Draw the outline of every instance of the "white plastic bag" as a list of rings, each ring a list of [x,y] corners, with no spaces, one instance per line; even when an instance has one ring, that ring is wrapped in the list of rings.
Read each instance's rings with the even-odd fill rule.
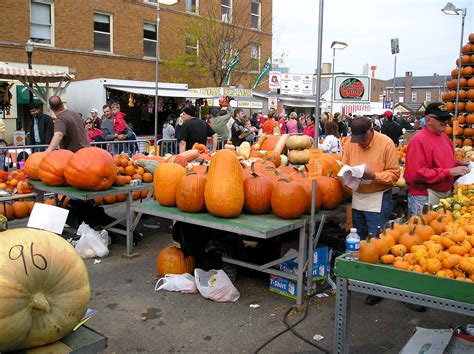
[[[104,257],[108,255],[109,252],[108,247],[108,233],[102,235],[98,232],[92,229],[86,224],[83,222],[79,227],[76,234],[81,236],[77,243],[75,247],[80,256],[84,258]]]
[[[194,277],[188,273],[182,274],[166,274],[165,277],[159,279],[155,286],[155,291],[163,290],[172,291],[178,291],[182,293],[197,293],[198,291],[196,286]]]
[[[470,162],[469,165],[469,173],[460,177],[454,182],[454,183],[455,188],[458,184],[466,184],[464,185],[474,184],[474,162]]]
[[[217,302],[234,302],[238,300],[240,296],[240,294],[227,275],[223,270],[211,270],[207,272],[197,267],[194,272],[197,288],[203,297],[210,299]]]

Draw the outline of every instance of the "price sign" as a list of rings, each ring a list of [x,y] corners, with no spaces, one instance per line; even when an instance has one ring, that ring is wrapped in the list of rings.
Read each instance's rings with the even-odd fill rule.
[[[322,174],[322,169],[321,160],[320,158],[322,154],[322,150],[318,149],[311,148],[310,151],[310,158],[308,166],[308,174],[310,179],[313,180],[321,176]]]

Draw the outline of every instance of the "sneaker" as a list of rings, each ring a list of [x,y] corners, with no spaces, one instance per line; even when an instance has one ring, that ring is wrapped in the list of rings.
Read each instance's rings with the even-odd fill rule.
[[[417,305],[409,303],[403,302],[404,305],[408,308],[416,312],[424,312],[426,311],[426,307],[419,305]]]
[[[384,299],[381,297],[371,295],[368,295],[365,301],[366,305],[372,306],[377,304],[379,303]]]

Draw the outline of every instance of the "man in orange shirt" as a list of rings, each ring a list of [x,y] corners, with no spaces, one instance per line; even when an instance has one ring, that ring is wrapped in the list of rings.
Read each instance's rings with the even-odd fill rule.
[[[277,123],[273,117],[274,117],[275,112],[273,110],[268,113],[268,117],[264,123],[262,127],[262,132],[265,134],[269,135],[273,135],[274,133],[275,128],[277,125]]]

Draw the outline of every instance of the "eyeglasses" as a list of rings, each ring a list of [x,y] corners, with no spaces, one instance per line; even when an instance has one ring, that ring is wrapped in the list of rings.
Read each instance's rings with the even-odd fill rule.
[[[92,121],[86,121],[85,124],[87,125],[88,124],[92,124]]]

